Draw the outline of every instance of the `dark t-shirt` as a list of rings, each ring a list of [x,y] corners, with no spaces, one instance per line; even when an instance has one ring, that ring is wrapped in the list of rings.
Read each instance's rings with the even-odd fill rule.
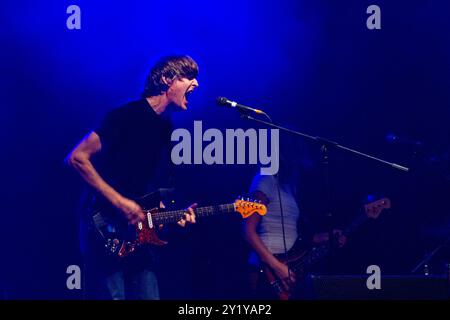
[[[157,115],[145,98],[137,101],[131,102],[108,113],[100,127],[94,130],[99,135],[102,146],[102,150],[94,160],[94,165],[104,179],[108,183],[120,193],[126,197],[138,197],[162,187],[169,187],[169,174],[170,160],[169,156],[170,138],[172,127],[169,117],[165,114]]]

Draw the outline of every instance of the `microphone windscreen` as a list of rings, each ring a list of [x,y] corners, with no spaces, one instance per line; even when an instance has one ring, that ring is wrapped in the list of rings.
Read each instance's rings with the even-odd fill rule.
[[[218,97],[216,101],[218,105],[221,105],[222,106],[227,104],[227,101],[228,99],[224,97]]]

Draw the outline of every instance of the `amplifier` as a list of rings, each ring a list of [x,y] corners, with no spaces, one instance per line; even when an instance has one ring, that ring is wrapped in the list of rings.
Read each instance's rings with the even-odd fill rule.
[[[381,276],[381,289],[368,289],[366,282],[370,275],[310,275],[306,280],[301,296],[308,299],[327,300],[442,300],[450,298],[450,294],[449,278],[442,276],[421,276],[397,275]]]

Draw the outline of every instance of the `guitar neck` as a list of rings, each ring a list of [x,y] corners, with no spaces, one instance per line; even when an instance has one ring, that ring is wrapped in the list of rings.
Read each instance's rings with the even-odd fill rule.
[[[231,213],[235,212],[235,207],[234,203],[232,204],[226,204],[211,206],[202,207],[194,209],[195,214],[197,219],[202,217],[213,216],[218,214],[227,213]],[[157,224],[177,223],[183,217],[187,210],[176,210],[174,211],[156,212],[152,212],[151,214],[153,221]]]
[[[329,253],[330,249],[330,245],[328,242],[315,247],[311,251],[298,262],[291,266],[294,272],[300,272],[298,271],[306,272],[316,263],[325,257]],[[342,232],[343,235],[348,236],[350,235],[358,228],[367,220],[367,215],[363,214],[358,217],[346,228]]]
[[[368,218],[366,214],[362,214],[359,216],[354,220],[353,220],[351,224],[345,228],[342,232],[343,235],[348,236],[350,235],[356,230],[363,224],[367,221]]]

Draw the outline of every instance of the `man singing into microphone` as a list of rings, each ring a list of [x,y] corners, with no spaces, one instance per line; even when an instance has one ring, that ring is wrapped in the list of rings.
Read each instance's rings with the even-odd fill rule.
[[[151,70],[147,78],[142,99],[131,102],[108,113],[100,126],[85,137],[67,157],[68,164],[75,169],[88,184],[89,190],[83,207],[93,208],[85,212],[82,217],[81,239],[83,255],[86,262],[86,292],[89,299],[159,299],[158,285],[154,272],[154,260],[151,248],[139,247],[133,255],[121,260],[107,256],[103,247],[104,243],[95,227],[93,212],[107,205],[115,209],[131,224],[136,224],[145,218],[141,207],[132,199],[143,195],[165,184],[168,176],[162,168],[167,168],[171,129],[169,110],[187,110],[189,96],[198,86],[197,78],[198,72],[198,65],[190,56],[168,56],[158,61]],[[195,217],[192,205],[178,224],[185,227],[186,222],[195,223]]]

